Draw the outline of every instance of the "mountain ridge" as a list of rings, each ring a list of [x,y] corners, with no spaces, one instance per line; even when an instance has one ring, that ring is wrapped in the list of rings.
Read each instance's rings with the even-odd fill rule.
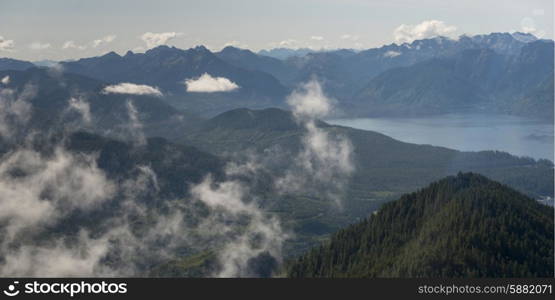
[[[545,97],[546,100],[539,102],[537,108],[531,113],[524,109],[520,103],[535,91],[539,92],[543,84],[553,80],[553,42],[535,41],[522,46],[522,53],[516,56],[506,56],[489,49],[468,49],[451,56],[439,57],[404,67],[390,69],[375,77],[351,100],[355,110],[364,110],[361,114],[382,115],[402,115],[458,112],[463,111],[514,114],[529,117],[553,120],[553,92],[545,91],[539,98]]]
[[[257,70],[250,70],[227,63],[203,46],[199,46],[185,50],[166,46],[159,46],[142,53],[127,52],[123,57],[113,52],[98,57],[86,58],[75,61],[62,63],[66,71],[80,74],[114,83],[125,82],[140,84],[145,84],[158,87],[166,93],[165,99],[178,108],[183,108],[200,111],[214,109],[219,112],[229,109],[243,106],[254,107],[283,105],[283,100],[288,90],[275,78],[271,75]],[[185,80],[197,78],[206,73],[214,77],[223,77],[238,85],[238,89],[227,92],[188,92]]]

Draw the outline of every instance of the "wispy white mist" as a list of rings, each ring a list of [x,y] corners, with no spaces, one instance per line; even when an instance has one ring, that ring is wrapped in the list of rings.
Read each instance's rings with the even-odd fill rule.
[[[247,277],[258,276],[249,270],[249,262],[264,254],[269,255],[281,263],[283,242],[288,238],[288,234],[284,232],[278,219],[264,212],[258,205],[257,200],[249,190],[245,184],[237,180],[230,180],[222,182],[215,182],[210,175],[199,184],[192,187],[191,191],[194,198],[210,207],[214,214],[200,225],[201,233],[212,235],[218,232],[218,239],[225,242],[218,252],[220,267],[213,277]]]
[[[208,175],[199,183],[190,186],[190,198],[176,199],[163,198],[160,193],[162,184],[155,171],[149,165],[138,165],[124,178],[111,178],[98,167],[96,154],[79,154],[70,152],[58,144],[50,154],[40,153],[28,147],[18,148],[0,157],[0,222],[6,224],[2,229],[0,274],[4,276],[129,276],[144,275],[146,265],[157,265],[176,258],[179,249],[185,248],[203,252],[208,247],[216,253],[218,265],[211,277],[250,277],[259,275],[251,267],[261,257],[269,257],[277,263],[281,262],[283,243],[292,235],[283,228],[279,219],[265,210],[261,199],[244,178],[255,178],[268,167],[265,159],[255,156],[242,163],[230,163],[226,166],[223,178]],[[319,190],[319,195],[339,201],[343,187],[354,168],[352,164],[352,146],[346,138],[328,131],[317,120],[333,111],[333,102],[325,96],[319,84],[313,81],[300,87],[288,99],[296,119],[304,130],[301,142],[301,150],[290,162],[285,175],[275,178],[275,188],[282,193],[290,193]],[[67,234],[54,231],[50,238],[37,242],[35,238],[43,233],[45,229],[59,226],[73,215],[100,212],[105,205],[113,205],[114,215],[105,215],[92,225],[80,227],[77,233]],[[25,122],[30,109],[17,108],[16,102],[20,99],[26,103],[32,93],[25,97],[6,91],[9,115],[1,118],[4,128],[13,128],[13,119]],[[139,112],[131,99],[125,105],[134,147],[146,144]],[[86,99],[75,97],[68,100],[67,110],[78,112],[84,121],[93,119]],[[200,218],[196,212],[199,203],[208,208],[208,216]],[[187,220],[186,215],[199,217],[198,223]]]
[[[26,84],[21,92],[16,92],[15,90],[8,88],[0,88],[0,136],[6,139],[10,139],[22,131],[24,126],[30,118],[32,113],[32,107],[28,100],[36,96],[37,90],[36,86],[30,84]]]
[[[186,208],[179,199],[167,199],[153,209],[147,204],[158,200],[160,190],[157,175],[149,166],[137,165],[134,172],[123,179],[110,178],[97,164],[97,155],[69,152],[62,144],[52,145],[53,151],[41,151],[33,149],[32,142],[18,145],[0,156],[0,247],[0,276],[39,276],[49,277],[72,276],[131,276],[144,275],[145,265],[161,263],[174,258],[177,248],[188,244],[188,227],[183,224],[183,212]],[[26,101],[35,94],[28,91],[18,96],[12,91],[4,91],[2,104],[10,110],[2,110],[2,126],[9,129],[19,124],[26,125],[28,110],[17,109],[17,101]],[[92,225],[82,224],[75,228],[66,222],[77,215],[85,215],[101,213]],[[85,100],[74,98],[69,100],[67,110],[78,110],[86,120],[90,112]],[[131,115],[138,114],[131,103],[129,107]],[[106,214],[105,205],[109,205],[114,214]],[[137,225],[137,220],[143,220],[143,225]],[[78,230],[74,235],[73,229]]]
[[[3,77],[0,81],[2,84],[7,85],[10,83],[10,76],[7,75]]]
[[[127,125],[128,129],[129,137],[130,135],[132,141],[139,145],[146,145],[146,137],[143,130],[143,125],[139,118],[139,112],[134,104],[132,100],[127,100],[126,105],[129,122]]]
[[[90,125],[92,121],[92,117],[89,103],[82,98],[71,97],[68,102],[68,106],[69,110],[72,110],[80,114],[84,123],[87,125]]]
[[[318,118],[327,117],[333,110],[334,101],[325,95],[320,84],[316,80],[312,80],[307,83],[303,84],[288,97],[287,102],[290,106],[297,121],[304,127],[305,131],[301,141],[302,149],[294,160],[292,166],[283,177],[276,180],[276,186],[279,191],[285,192],[318,191],[318,196],[331,198],[341,207],[341,198],[349,179],[355,168],[353,162],[353,148],[349,139],[342,135],[331,132],[325,128],[324,124],[319,124]]]

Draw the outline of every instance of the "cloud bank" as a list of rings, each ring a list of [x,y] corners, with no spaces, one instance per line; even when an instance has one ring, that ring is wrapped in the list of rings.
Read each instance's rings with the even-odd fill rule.
[[[29,45],[29,48],[33,50],[45,50],[51,48],[51,44],[50,43],[46,43],[34,42]]]
[[[73,41],[67,41],[62,45],[62,49],[66,50],[67,49],[85,50],[88,47],[84,45],[78,45]]]
[[[359,35],[349,34],[342,34],[340,38],[346,40],[357,41],[361,38],[360,37]]]
[[[185,248],[187,254],[210,250],[216,254],[217,266],[208,271],[215,277],[245,277],[270,276],[282,259],[282,245],[290,236],[277,217],[266,211],[264,198],[257,193],[250,180],[258,178],[269,166],[261,165],[266,156],[254,158],[243,163],[229,163],[225,168],[223,176],[208,176],[188,187],[191,194],[163,196],[166,183],[149,165],[135,165],[124,177],[110,176],[97,164],[98,154],[72,152],[61,145],[53,145],[53,152],[42,153],[24,145],[0,157],[0,223],[7,224],[0,231],[0,276],[136,276],[148,274],[153,266],[159,266],[179,258]],[[288,99],[298,123],[302,125],[301,150],[293,159],[288,155],[286,162],[293,164],[283,177],[277,177],[275,188],[284,193],[314,191],[339,202],[341,187],[352,171],[351,146],[347,139],[320,127],[317,118],[327,116],[333,109],[333,101],[326,97],[321,87],[315,80],[298,88]],[[9,122],[19,118],[22,123],[30,114],[29,99],[35,94],[31,85],[26,93],[17,93],[8,89],[2,102],[11,104],[0,112],[10,111],[10,115],[0,119]],[[139,141],[145,138],[139,112],[130,98],[126,103],[130,131],[135,132]],[[84,120],[91,118],[88,102],[78,97],[69,98],[67,109],[78,112]],[[95,217],[91,224],[82,224],[71,218],[75,216]],[[132,143],[133,151],[141,152],[146,142]],[[68,232],[67,221],[78,224]],[[168,163],[173,163],[169,154]]]
[[[73,156],[58,147],[52,157],[46,159],[40,154],[31,150],[20,150],[3,157],[0,167],[0,193],[2,197],[0,204],[0,220],[9,220],[6,230],[9,237],[15,236],[19,229],[38,225],[53,223],[61,217],[68,214],[75,209],[89,209],[106,200],[114,192],[114,187],[97,167],[93,157],[85,156]],[[15,177],[10,174],[16,169],[22,176]]]
[[[92,47],[95,48],[109,43],[115,40],[117,36],[113,35],[108,35],[98,39],[94,40],[92,43]]]
[[[15,46],[15,42],[12,40],[6,39],[2,36],[0,36],[0,51],[4,51],[9,52],[13,51],[13,50]]]
[[[98,153],[73,152],[65,148],[64,140],[69,136],[51,144],[31,132],[27,132],[23,143],[12,143],[4,134],[14,134],[18,128],[24,128],[32,113],[30,101],[36,94],[36,87],[28,84],[21,92],[0,87],[0,136],[8,150],[0,154],[0,234],[0,276],[62,277],[69,276],[136,276],[146,274],[150,266],[164,263],[175,257],[178,248],[195,249],[188,244],[190,226],[184,224],[183,211],[190,209],[182,199],[165,198],[158,194],[160,190],[156,173],[149,166],[141,165],[132,166],[133,170],[123,177],[110,177],[97,163]],[[80,98],[70,98],[65,111],[77,111],[85,119],[91,118],[87,101]],[[136,109],[128,102],[129,118],[136,130],[141,130]],[[155,208],[146,206],[153,201],[158,201]],[[33,148],[40,141],[40,150]],[[138,218],[146,223],[137,224]],[[94,222],[86,221],[94,216]]]
[[[228,42],[223,45],[222,49],[226,47],[230,46],[242,49],[248,49],[248,44],[246,44],[236,40],[233,40]]]
[[[140,36],[140,38],[146,45],[148,49],[167,44],[169,41],[181,35],[182,35],[182,33],[172,32],[154,33],[150,32],[147,32]]]
[[[224,77],[212,77],[209,73],[205,73],[197,78],[193,78],[185,80],[185,83],[187,92],[202,92],[206,93],[221,92],[227,92],[235,90],[239,88],[237,84],[228,79]]]
[[[134,172],[123,179],[110,178],[97,164],[97,154],[76,153],[68,151],[63,145],[52,145],[53,151],[36,151],[30,144],[20,144],[8,152],[0,155],[0,251],[0,276],[60,277],[73,276],[136,276],[145,273],[145,263],[159,264],[173,258],[177,247],[183,246],[187,237],[187,227],[183,223],[182,209],[173,207],[175,202],[167,201],[158,205],[165,213],[147,207],[143,199],[150,197],[159,198],[158,180],[153,170],[147,166],[137,165]],[[82,100],[73,98],[66,109],[86,110]],[[94,223],[80,222],[82,216],[90,216],[100,212],[101,217],[95,217]],[[135,224],[137,219],[146,220],[145,226],[139,230]],[[116,213],[106,214],[105,205],[110,201],[109,211]],[[29,142],[34,139],[33,135],[28,135]],[[110,202],[117,198],[117,203]]]
[[[458,29],[454,26],[446,25],[443,21],[435,20],[427,20],[415,25],[409,25],[403,24],[396,28],[393,33],[395,41],[398,43],[411,43],[412,41],[440,36],[449,36],[454,33]]]
[[[142,85],[130,83],[118,83],[120,84],[106,86],[102,91],[102,93],[108,94],[112,93],[117,94],[144,95],[163,96],[162,92],[157,88],[146,85]]]

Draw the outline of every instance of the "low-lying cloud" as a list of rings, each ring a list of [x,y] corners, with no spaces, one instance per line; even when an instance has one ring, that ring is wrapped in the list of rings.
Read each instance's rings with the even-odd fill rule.
[[[311,80],[292,92],[287,98],[287,103],[292,109],[294,115],[299,119],[305,119],[312,120],[316,118],[321,118],[326,116],[331,112],[333,105],[333,100],[332,100],[324,95],[321,85],[315,80]]]
[[[163,96],[162,92],[158,88],[146,85],[135,84],[131,83],[118,83],[120,84],[106,86],[102,91],[102,93],[108,94],[112,93],[117,94],[144,95]]]
[[[221,176],[209,175],[199,182],[191,184],[188,196],[163,195],[168,181],[158,177],[152,166],[138,164],[123,176],[110,176],[99,167],[98,154],[73,152],[57,144],[47,154],[23,145],[0,157],[0,223],[5,224],[0,230],[0,276],[132,276],[147,275],[153,266],[159,266],[175,259],[186,249],[189,254],[209,250],[216,254],[218,264],[209,275],[217,277],[239,277],[270,276],[275,266],[281,262],[283,244],[290,236],[277,217],[266,211],[264,198],[256,192],[249,181],[272,167],[263,165],[265,157],[254,158],[242,163],[229,163]],[[284,175],[276,175],[274,188],[283,193],[303,193],[307,191],[317,191],[316,195],[340,201],[344,187],[354,168],[352,161],[352,147],[348,139],[340,134],[326,130],[317,119],[331,114],[334,100],[327,98],[317,80],[303,85],[289,96],[288,101],[296,120],[302,127],[300,150],[289,162]],[[28,107],[28,101],[35,93],[30,85],[27,92],[21,95],[9,90],[0,103],[10,103],[8,121],[18,116],[24,121],[30,112],[17,106]],[[126,105],[129,129],[140,143],[131,143],[134,150],[142,150],[145,143],[140,115],[132,99],[128,99]],[[67,109],[78,112],[84,120],[91,119],[88,103],[84,98],[74,97],[68,100]],[[80,223],[71,217],[76,214],[78,218],[94,216],[93,222]],[[260,272],[258,266],[271,266]],[[23,103],[13,106],[16,101]]]
[[[228,79],[224,77],[212,77],[209,73],[205,73],[197,78],[186,79],[185,82],[187,92],[201,92],[205,93],[222,92],[229,92],[238,89],[239,87],[237,84]]]
[[[427,20],[415,25],[409,25],[403,24],[398,27],[394,31],[394,38],[397,43],[410,43],[415,40],[425,39],[440,36],[449,36],[454,33],[457,29],[455,26],[447,25],[442,21],[436,20]]]
[[[7,220],[6,230],[9,237],[15,236],[18,230],[37,225],[53,223],[59,218],[75,209],[89,209],[106,200],[114,192],[114,187],[106,178],[96,165],[94,157],[88,156],[75,156],[58,147],[51,157],[46,158],[38,152],[31,150],[20,150],[3,157],[0,166],[0,192],[2,200],[0,204],[0,220]],[[13,171],[19,172],[19,176],[12,176]]]
[[[393,58],[401,55],[401,52],[391,50],[389,51],[388,51],[384,53],[384,57],[391,58]]]
[[[37,94],[37,86],[30,84],[26,84],[23,89],[19,92],[9,88],[0,88],[0,137],[6,139],[10,139],[25,130],[25,125],[30,118],[32,113],[32,107],[29,101],[32,98]],[[9,76],[2,79],[3,83],[5,78],[8,83],[9,81]]]
[[[52,144],[40,138],[40,143],[36,134],[28,131],[23,143],[10,143],[3,134],[13,134],[15,129],[25,127],[32,112],[30,104],[36,93],[34,85],[27,85],[21,92],[8,89],[0,89],[0,133],[9,150],[0,154],[0,234],[0,276],[62,277],[67,276],[135,276],[148,274],[150,266],[164,263],[175,257],[178,248],[194,249],[194,245],[188,244],[190,226],[184,224],[184,212],[188,207],[183,199],[164,198],[158,194],[160,188],[156,174],[150,166],[137,164],[131,172],[122,177],[111,177],[97,163],[100,154],[93,152],[75,152],[66,148],[64,141],[71,137],[65,136]],[[75,96],[69,99],[65,112],[76,111],[85,119],[91,118],[87,100]],[[139,132],[142,128],[134,104],[129,100],[127,107],[131,124]],[[154,201],[159,201],[155,208],[146,206]],[[63,133],[71,134],[71,129],[67,128]],[[38,150],[34,147],[37,143],[41,145]],[[40,132],[48,137],[50,132]]]
[[[131,100],[126,101],[127,114],[130,121],[127,123],[128,137],[130,137],[131,141],[138,145],[146,145],[146,137],[143,130],[143,125],[139,117],[139,111]]]
[[[287,102],[291,108],[298,123],[304,127],[305,132],[301,139],[302,149],[295,158],[292,165],[283,177],[276,180],[276,186],[278,191],[286,193],[295,192],[316,192],[322,197],[326,197],[333,200],[341,208],[343,194],[350,177],[355,168],[353,162],[353,147],[349,139],[343,135],[329,132],[318,123],[320,118],[328,116],[333,110],[334,101],[325,95],[320,84],[315,79],[302,85],[287,98]]]
[[[71,97],[68,102],[68,108],[71,110],[75,111],[81,115],[83,121],[86,125],[90,125],[92,121],[92,117],[89,103],[82,98]]]
[[[212,235],[218,235],[218,239],[223,245],[221,250],[217,253],[220,266],[216,273],[212,274],[213,277],[241,277],[270,276],[273,270],[265,271],[266,275],[258,274],[249,269],[249,263],[264,255],[269,256],[277,262],[281,262],[282,258],[281,252],[283,243],[288,237],[282,228],[280,222],[277,218],[267,214],[259,207],[257,200],[246,185],[238,180],[229,180],[222,182],[215,182],[210,175],[199,184],[191,188],[191,192],[194,198],[211,208],[212,216],[204,220],[200,225],[201,233]],[[234,171],[228,171],[228,175],[245,175],[236,173],[239,169],[233,167]]]

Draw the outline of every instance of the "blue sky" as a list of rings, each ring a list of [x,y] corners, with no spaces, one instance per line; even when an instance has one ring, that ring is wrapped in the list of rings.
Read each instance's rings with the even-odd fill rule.
[[[277,47],[344,48],[371,48],[395,42],[409,41],[415,38],[424,38],[440,34],[455,37],[461,34],[477,34],[497,32],[527,31],[544,38],[553,39],[553,0],[421,0],[417,1],[401,0],[378,1],[368,0],[282,0],[278,1],[250,0],[221,1],[215,0],[190,1],[164,0],[155,1],[109,0],[83,1],[71,0],[0,0],[0,57],[10,57],[29,60],[53,59],[58,60],[99,55],[113,50],[124,54],[127,50],[142,51],[160,44],[167,44],[182,48],[187,48],[202,44],[214,50],[230,45],[257,50]]]

